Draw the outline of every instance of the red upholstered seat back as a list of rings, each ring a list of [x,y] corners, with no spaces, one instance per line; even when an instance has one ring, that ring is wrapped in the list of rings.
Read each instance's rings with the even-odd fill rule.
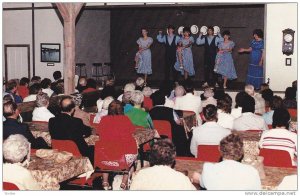
[[[3,182],[3,190],[20,190],[15,184],[7,182]]]
[[[265,166],[278,167],[293,167],[290,155],[287,151],[271,149],[262,148],[260,151],[259,156],[265,157],[263,162]]]
[[[58,149],[60,151],[65,151],[70,152],[75,156],[82,156],[75,142],[71,140],[58,140],[52,139],[51,144],[52,142],[52,148],[54,149]]]
[[[149,97],[145,97],[144,95],[144,98],[143,107],[148,111],[152,109],[153,107],[153,103],[151,98]]]
[[[217,145],[198,145],[198,148],[197,159],[202,161],[211,162],[219,162],[221,158],[221,155],[219,151],[219,146]]]
[[[159,135],[164,135],[168,136],[168,138],[172,140],[172,131],[170,122],[165,120],[153,120],[154,128],[158,131]]]

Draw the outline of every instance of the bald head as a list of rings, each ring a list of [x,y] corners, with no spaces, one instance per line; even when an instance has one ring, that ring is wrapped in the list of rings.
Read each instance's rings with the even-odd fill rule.
[[[73,97],[67,96],[63,98],[62,99],[60,103],[61,108],[62,112],[67,113],[72,113],[75,107],[75,104],[72,98]]]

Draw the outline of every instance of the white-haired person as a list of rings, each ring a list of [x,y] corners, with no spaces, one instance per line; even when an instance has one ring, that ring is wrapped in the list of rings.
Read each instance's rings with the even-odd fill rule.
[[[108,109],[109,105],[114,99],[113,97],[109,96],[110,97],[106,97],[104,100],[100,99],[97,102],[98,113],[96,115],[93,121],[93,123],[100,123],[100,122],[103,117],[108,115]]]
[[[133,102],[134,107],[126,113],[124,114],[129,117],[131,121],[135,126],[139,126],[147,128],[153,128],[153,123],[151,118],[149,114],[142,108],[142,104],[144,100],[144,96],[142,92],[137,90],[136,90],[132,93],[131,100],[132,104]]]
[[[146,110],[147,111],[151,110],[153,106],[153,103],[151,98],[149,97],[152,95],[153,91],[150,87],[144,87],[142,91],[143,95],[144,95],[144,99],[143,106]]]
[[[203,108],[210,104],[216,106],[217,106],[217,101],[214,97],[214,93],[212,89],[208,87],[209,88],[205,88],[204,90],[204,94],[203,95],[205,98],[205,100],[202,100],[202,108]]]
[[[254,98],[255,102],[255,114],[262,115],[265,113],[265,101],[262,96],[261,94],[255,92],[254,86],[249,84],[245,86],[245,92],[249,95]]]
[[[3,169],[3,181],[15,184],[20,190],[41,190],[41,188],[37,182],[32,176],[29,170],[25,168],[27,157],[30,151],[30,144],[27,139],[23,136],[19,134],[11,135],[3,142],[3,156],[4,160]]]
[[[122,94],[116,99],[122,102],[124,93],[129,92],[133,92],[134,91],[136,87],[134,83],[127,83],[124,87],[123,94]]]
[[[34,110],[33,111],[32,116],[32,120],[35,121],[41,121],[48,122],[50,118],[55,117],[51,112],[47,109],[49,105],[49,96],[45,93],[41,92],[43,93],[39,93],[36,97],[36,106]]]

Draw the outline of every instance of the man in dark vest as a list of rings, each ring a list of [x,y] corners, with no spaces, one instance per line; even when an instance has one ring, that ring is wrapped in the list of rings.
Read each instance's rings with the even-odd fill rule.
[[[203,36],[202,32],[201,31],[199,36],[196,40],[196,44],[199,45],[204,45],[205,52],[204,53],[204,75],[205,81],[203,85],[203,87],[211,86],[215,86],[218,87],[217,78],[218,80],[218,75],[214,72],[215,60],[217,52],[218,47],[218,43],[223,39],[219,33],[217,36],[214,36],[214,28],[210,26],[209,25],[207,32],[207,36]]]
[[[158,43],[159,42],[165,44],[166,50],[165,55],[166,53],[165,66],[165,70],[164,68],[165,76],[165,81],[170,80],[170,72],[172,69],[173,76],[173,80],[176,82],[178,82],[178,72],[175,70],[174,65],[176,62],[176,50],[177,44],[180,38],[180,37],[174,34],[175,27],[171,25],[169,25],[167,29],[168,33],[168,35],[163,35],[161,30],[157,36]]]

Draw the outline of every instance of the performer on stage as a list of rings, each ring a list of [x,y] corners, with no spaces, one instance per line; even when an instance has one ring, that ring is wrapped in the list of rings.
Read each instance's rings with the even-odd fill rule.
[[[174,34],[175,27],[173,25],[169,25],[167,29],[168,33],[168,35],[163,35],[161,30],[160,32],[159,30],[159,34],[157,35],[157,39],[159,43],[161,43],[165,44],[166,51],[165,54],[166,55],[165,62],[165,69],[164,67],[165,75],[165,81],[170,80],[170,70],[172,69],[173,76],[173,80],[176,82],[178,82],[178,72],[174,69],[174,65],[176,61],[176,47],[180,38],[180,37]]]
[[[259,89],[261,84],[262,84],[264,79],[263,76],[263,62],[264,50],[263,31],[260,29],[256,29],[253,31],[253,35],[254,39],[251,42],[249,48],[240,48],[239,51],[241,53],[246,52],[250,52],[250,62],[248,68],[248,72],[247,77],[246,84],[250,84],[254,86],[256,88],[254,89]]]
[[[148,32],[146,28],[142,28],[142,36],[144,37],[140,37],[137,41],[138,47],[139,45],[139,50],[136,54],[135,61],[136,61],[136,65],[137,73],[140,74],[144,74],[145,86],[147,83],[147,75],[153,74],[152,73],[151,52],[150,47],[152,45],[153,41],[154,40],[150,37],[148,37]]]
[[[228,31],[224,31],[222,34],[224,41],[220,41],[218,45],[219,50],[216,57],[216,63],[214,71],[222,76],[224,80],[223,87],[225,90],[227,87],[227,79],[232,80],[237,78],[236,72],[233,61],[232,54],[232,48],[233,50],[235,44],[234,43],[230,38],[230,32]]]
[[[210,26],[209,25],[207,32],[208,36],[203,36],[201,31],[199,35],[199,36],[196,40],[196,44],[199,45],[204,45],[205,50],[204,55],[204,75],[205,81],[203,85],[203,87],[207,87],[209,85],[218,87],[217,81],[217,77],[218,77],[216,73],[214,73],[215,60],[217,52],[217,46],[219,42],[219,41],[223,40],[220,34],[216,36],[214,36],[214,28]]]
[[[195,75],[195,71],[194,68],[192,51],[191,49],[194,42],[194,38],[192,37],[190,37],[191,32],[189,27],[184,27],[183,32],[183,37],[178,41],[177,54],[176,53],[177,60],[174,66],[174,68],[178,71],[180,71],[183,76],[184,74],[184,79],[187,80],[188,78],[188,76],[192,76]]]

